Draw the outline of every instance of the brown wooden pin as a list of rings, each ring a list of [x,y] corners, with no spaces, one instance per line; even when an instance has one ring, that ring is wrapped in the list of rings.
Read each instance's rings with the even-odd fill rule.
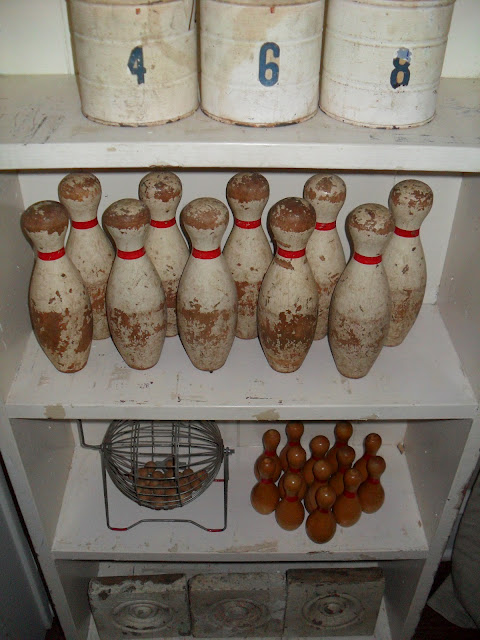
[[[316,499],[316,493],[319,488],[328,484],[331,476],[331,468],[329,464],[324,458],[320,460],[316,461],[313,467],[314,482],[308,487],[304,500],[305,507],[310,514],[317,507]]]
[[[364,455],[355,462],[354,467],[359,470],[362,476],[362,483],[366,480],[368,476],[367,467],[367,462],[372,456],[376,455],[382,444],[382,440],[380,436],[376,433],[371,433],[366,436],[364,443]]]
[[[360,518],[362,512],[362,508],[357,494],[359,486],[361,482],[361,477],[360,472],[352,468],[345,473],[344,482],[345,488],[342,494],[338,496],[333,508],[333,512],[337,523],[343,527],[349,527],[354,525]]]
[[[328,438],[323,435],[318,435],[311,440],[309,445],[311,453],[311,457],[307,461],[303,470],[304,477],[306,482],[309,486],[314,483],[315,480],[313,472],[313,467],[316,461],[318,461],[324,458],[329,448],[330,444]]]
[[[352,466],[355,459],[355,450],[351,447],[347,445],[347,446],[337,449],[336,454],[338,467],[336,472],[332,476],[330,480],[330,485],[334,490],[337,496],[343,493],[344,489],[344,475]]]
[[[287,455],[290,447],[298,445],[302,446],[300,442],[302,436],[304,432],[304,424],[301,422],[287,422],[285,430],[287,437],[287,443],[281,451],[279,456],[282,467],[285,472],[288,468]]]
[[[298,475],[301,480],[301,484],[298,492],[298,496],[301,501],[304,497],[307,489],[307,485],[304,479],[302,471],[306,461],[306,451],[299,445],[290,448],[287,454],[288,468],[284,475],[280,478],[279,485],[280,496],[284,498],[285,492],[285,488],[284,484],[286,475],[291,474]]]
[[[282,498],[276,508],[275,513],[276,520],[280,527],[286,530],[296,530],[302,523],[305,516],[305,511],[303,505],[298,496],[298,493],[301,487],[302,479],[299,475],[288,473],[285,479],[285,497]]]
[[[366,513],[373,513],[379,510],[384,503],[385,493],[380,480],[381,475],[385,472],[386,464],[384,458],[380,456],[372,456],[367,463],[368,478],[360,486],[358,492],[358,496],[362,509]]]
[[[308,517],[306,523],[306,533],[311,540],[316,543],[325,543],[332,539],[336,531],[336,521],[332,511],[332,506],[334,505],[336,498],[334,490],[330,486],[326,485],[318,488],[316,494],[316,499],[317,507]]]
[[[353,427],[351,422],[345,421],[337,422],[334,429],[335,439],[335,443],[327,453],[325,457],[329,463],[332,469],[332,474],[336,472],[338,468],[338,464],[336,454],[337,449],[347,446],[350,439],[353,433]]]
[[[275,463],[271,458],[263,458],[258,465],[260,479],[252,489],[250,498],[253,508],[259,513],[263,515],[272,513],[275,509],[280,499],[279,488],[274,484],[273,476],[276,470]]]
[[[260,462],[265,458],[271,459],[275,464],[275,470],[272,481],[277,482],[282,472],[282,468],[279,457],[276,452],[278,446],[280,442],[280,433],[275,429],[268,429],[263,435],[262,441],[263,440],[264,451],[256,460],[254,468],[255,477],[259,480],[260,476],[258,467]]]

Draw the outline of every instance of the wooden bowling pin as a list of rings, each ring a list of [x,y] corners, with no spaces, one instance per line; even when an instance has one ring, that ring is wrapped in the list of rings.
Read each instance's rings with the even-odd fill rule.
[[[392,304],[390,322],[385,346],[398,346],[403,341],[415,322],[423,302],[426,287],[427,273],[424,253],[419,234],[421,224],[432,208],[433,200],[433,192],[426,183],[416,180],[405,180],[393,186],[389,198],[389,207],[395,221],[395,230],[384,252],[383,262],[390,289]]]
[[[327,334],[330,303],[334,289],[346,265],[344,252],[336,226],[336,219],[345,201],[346,195],[346,187],[344,182],[339,176],[327,174],[319,174],[312,176],[304,185],[304,198],[310,202],[315,210],[316,216],[316,223],[315,230],[308,241],[306,249],[306,255],[316,282],[319,300],[317,325],[314,340],[323,339]]]
[[[279,456],[281,465],[283,470],[286,471],[288,467],[287,456],[290,447],[297,446],[301,446],[301,438],[304,432],[304,424],[301,422],[288,421],[286,425],[285,431],[287,436],[287,442],[281,451]]]
[[[273,477],[276,470],[275,462],[270,458],[263,458],[258,465],[260,478],[256,485],[252,489],[250,498],[253,508],[259,513],[264,515],[272,513],[275,509],[280,499],[279,489],[274,482]]]
[[[174,336],[178,334],[176,310],[178,285],[189,255],[189,250],[176,222],[176,211],[182,195],[182,184],[177,175],[171,172],[151,172],[142,178],[139,185],[139,199],[148,206],[151,218],[145,244],[146,253],[152,261],[160,277],[166,298],[167,312],[167,336]]]
[[[380,477],[384,473],[386,466],[385,460],[380,456],[372,456],[367,463],[367,469],[368,475],[367,480],[362,483],[358,490],[358,496],[363,512],[368,513],[373,513],[379,510],[384,503],[385,495],[384,490],[380,481]]]
[[[285,497],[282,497],[276,508],[275,513],[276,520],[280,527],[286,530],[296,530],[302,523],[305,516],[305,511],[303,505],[298,496],[298,493],[301,487],[302,479],[299,475],[287,473],[285,480]]]
[[[316,461],[319,461],[324,458],[329,449],[330,445],[328,438],[323,435],[318,435],[311,440],[309,445],[311,453],[310,457],[307,461],[303,470],[304,477],[306,482],[309,486],[314,483],[313,467]]]
[[[361,378],[369,372],[381,350],[386,338],[390,321],[391,301],[389,285],[382,262],[382,252],[394,229],[393,219],[387,208],[377,204],[364,204],[353,210],[347,218],[347,224],[354,247],[354,253],[341,276],[332,296],[329,319],[329,342],[338,371],[343,375],[350,378]]]
[[[110,241],[101,227],[98,223],[97,212],[102,193],[100,183],[95,175],[87,173],[71,173],[64,177],[58,187],[59,200],[65,206],[71,221],[71,227],[65,249],[67,254],[80,273],[90,298],[93,316],[93,340],[109,338],[110,334],[106,312],[105,297],[107,283],[114,260],[115,252]]]
[[[332,476],[330,480],[330,485],[334,490],[337,496],[343,493],[344,489],[344,474],[351,468],[355,458],[355,451],[352,447],[348,446],[342,447],[337,449],[336,454],[338,467],[336,472]]]
[[[343,493],[337,498],[333,508],[333,512],[337,523],[343,527],[349,527],[354,525],[360,518],[362,512],[362,508],[357,494],[359,486],[361,482],[361,475],[357,470],[352,468],[345,473],[344,480],[345,489]]]
[[[92,311],[89,297],[85,286],[78,271],[64,251],[64,240],[68,225],[68,215],[64,206],[56,201],[42,201],[32,205],[21,215],[21,227],[37,251],[36,259],[31,276],[28,299],[30,315],[34,333],[41,347],[54,366],[61,372],[72,373],[81,370],[87,362],[91,346],[93,331]]]
[[[288,467],[286,472],[280,479],[278,487],[280,492],[280,496],[284,497],[286,491],[285,486],[285,479],[288,474],[293,474],[298,475],[301,480],[301,484],[298,490],[298,496],[301,501],[304,497],[307,489],[307,485],[304,479],[302,471],[306,461],[306,451],[300,446],[292,446],[287,454]]]
[[[177,294],[177,318],[179,334],[187,354],[195,367],[202,370],[213,371],[223,366],[229,354],[235,335],[237,319],[237,296],[235,283],[220,249],[220,243],[228,222],[228,208],[221,202],[213,198],[199,198],[187,204],[181,213],[181,220],[192,244],[192,251],[182,275]]]
[[[276,452],[280,441],[280,433],[274,429],[268,429],[263,435],[262,442],[263,440],[264,451],[256,460],[254,468],[255,477],[259,480],[260,479],[259,468],[259,464],[263,459],[268,458],[274,462],[275,466],[275,471],[272,477],[274,482],[277,482],[281,474],[282,470],[280,460]]]
[[[293,372],[301,366],[310,348],[314,337],[318,310],[318,296],[315,281],[305,254],[306,244],[314,229],[315,221],[315,213],[313,208],[306,200],[299,198],[285,198],[272,207],[268,215],[268,221],[276,242],[277,250],[264,278],[260,291],[258,303],[258,331],[261,344],[268,362],[273,369],[280,372]]]
[[[376,455],[381,446],[382,442],[381,438],[378,434],[374,433],[369,433],[366,437],[364,441],[364,455],[355,462],[354,467],[359,470],[362,476],[362,483],[366,480],[368,476],[367,467],[367,462],[371,457]]]
[[[336,423],[334,430],[335,439],[335,443],[327,453],[325,457],[332,469],[332,474],[338,470],[337,451],[339,448],[346,447],[353,433],[353,427],[350,421],[342,421]]]
[[[234,224],[224,248],[224,255],[236,284],[238,300],[238,318],[236,336],[243,339],[257,338],[257,307],[259,291],[265,274],[272,260],[272,250],[261,224],[261,216],[269,197],[269,185],[265,177],[259,173],[251,173],[238,173],[229,180],[226,191],[227,199],[234,217]]]
[[[127,365],[135,369],[148,369],[158,362],[164,342],[166,330],[166,303],[161,281],[150,259],[145,253],[144,242],[150,219],[150,214],[147,206],[138,200],[132,199],[122,199],[109,206],[103,214],[103,224],[113,238],[117,248],[117,252],[108,283],[106,295],[107,314],[112,338],[117,348]]]
[[[320,487],[328,484],[331,476],[331,468],[329,464],[324,458],[315,462],[313,469],[314,481],[308,488],[304,498],[304,503],[306,510],[310,513],[317,508],[316,499],[316,492]]]
[[[311,540],[316,543],[325,543],[332,539],[336,531],[336,522],[332,512],[332,507],[335,503],[336,497],[334,490],[330,486],[326,485],[318,488],[316,494],[316,500],[317,508],[312,511],[308,517],[306,523],[306,533]]]

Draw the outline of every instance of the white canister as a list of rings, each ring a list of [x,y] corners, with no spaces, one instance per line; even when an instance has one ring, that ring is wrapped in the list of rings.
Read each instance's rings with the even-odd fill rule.
[[[380,128],[394,128],[421,125],[431,120],[435,114],[437,90],[441,74],[453,8],[455,0],[329,0],[327,15],[321,79],[320,107],[328,115],[349,123]]]
[[[83,113],[90,119],[106,124],[134,126],[160,124],[191,115],[198,106],[197,50],[195,15],[195,0],[139,0],[136,4],[131,0],[71,0],[71,21],[82,108]]]
[[[201,107],[207,115],[222,121],[253,126],[272,126],[302,121],[314,115],[318,109],[319,77],[324,11],[324,0],[201,0],[200,8],[201,82]]]

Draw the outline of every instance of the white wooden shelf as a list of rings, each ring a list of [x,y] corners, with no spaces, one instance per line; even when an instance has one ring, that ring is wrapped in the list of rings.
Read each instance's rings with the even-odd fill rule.
[[[243,341],[236,339],[226,364],[213,374],[194,369],[177,337],[166,339],[160,359],[155,367],[145,371],[133,370],[126,365],[110,340],[95,341],[86,368],[74,374],[59,374],[47,359],[32,333],[29,339],[6,402],[6,408],[10,418],[53,418],[157,419],[272,420],[299,419],[329,420],[344,419],[362,420],[391,419],[467,418],[475,415],[477,403],[436,305],[424,305],[417,321],[404,343],[396,348],[384,348],[369,374],[361,380],[350,380],[340,375],[336,368],[326,339],[314,343],[301,368],[296,373],[280,374],[269,367],[258,340]]]
[[[82,115],[75,76],[2,76],[0,80],[0,142],[2,149],[0,169],[113,168],[163,166],[179,167],[310,168],[461,172],[478,172],[480,168],[480,114],[478,107],[480,80],[442,79],[438,94],[437,115],[431,123],[417,128],[390,131],[369,129],[338,122],[319,111],[316,116],[304,123],[278,128],[250,128],[219,123],[207,117],[199,110],[191,117],[166,125],[148,128],[131,128],[107,126],[91,122]]]
[[[109,530],[106,525],[101,475],[100,452],[76,448],[59,518],[52,550],[56,559],[167,561],[246,561],[251,562],[317,560],[373,560],[426,558],[428,546],[405,456],[392,444],[382,445],[382,456],[386,459],[387,469],[382,478],[387,500],[376,514],[363,514],[357,524],[350,528],[338,527],[335,537],[325,545],[314,544],[307,536],[303,525],[294,532],[283,531],[276,523],[274,514],[263,516],[256,513],[250,505],[250,490],[254,483],[253,465],[262,447],[238,447],[230,459],[229,520],[226,532],[210,533],[186,523],[143,523],[128,531],[118,532]],[[199,498],[183,508],[167,512],[158,512],[139,506],[119,492],[108,479],[111,526],[124,527],[142,518],[162,517],[191,518],[210,528],[221,528],[223,520],[223,483],[214,483]]]

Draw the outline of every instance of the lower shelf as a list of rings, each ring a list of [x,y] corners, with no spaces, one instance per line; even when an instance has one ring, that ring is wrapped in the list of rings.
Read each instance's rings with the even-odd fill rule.
[[[220,533],[210,533],[186,523],[143,523],[128,531],[119,532],[109,530],[106,525],[101,473],[100,453],[76,447],[53,543],[53,554],[56,559],[212,562],[216,561],[270,561],[275,562],[313,560],[357,561],[362,560],[419,559],[427,557],[428,545],[405,455],[396,447],[405,427],[405,423],[395,423],[395,429],[389,444],[384,442],[380,453],[386,460],[387,470],[382,478],[387,500],[379,512],[369,515],[363,514],[359,522],[352,528],[338,527],[335,537],[325,545],[314,544],[307,536],[304,525],[292,532],[282,530],[276,523],[274,513],[264,517],[255,512],[250,504],[250,491],[254,483],[253,465],[262,448],[254,446],[240,446],[237,437],[222,427],[225,444],[236,449],[230,460],[230,478],[227,530]],[[125,527],[142,518],[162,517],[190,518],[210,528],[221,528],[223,521],[223,483],[215,483],[195,501],[182,508],[167,512],[155,511],[138,506],[118,491],[108,479],[111,526]],[[392,426],[375,422],[375,430],[392,430]],[[258,429],[259,425],[242,424],[242,430]],[[358,457],[362,451],[359,437],[356,447]]]

